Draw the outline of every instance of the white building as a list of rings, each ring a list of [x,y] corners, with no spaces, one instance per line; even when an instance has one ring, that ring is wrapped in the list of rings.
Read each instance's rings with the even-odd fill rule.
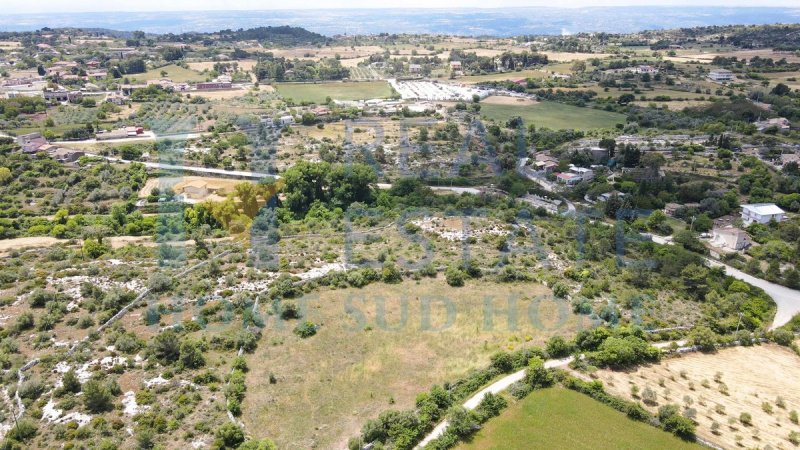
[[[727,227],[723,228],[714,228],[712,232],[712,237],[711,244],[721,249],[733,251],[738,251],[743,250],[752,245],[752,241],[747,233],[739,228],[731,227]]]
[[[652,66],[648,65],[639,65],[633,69],[633,72],[639,74],[654,74],[658,73],[658,69]]]
[[[708,76],[711,80],[720,82],[725,81],[731,81],[735,78],[731,71],[724,69],[715,69],[710,71]]]
[[[742,209],[741,216],[744,224],[748,226],[754,223],[766,224],[773,220],[777,222],[780,222],[785,219],[785,211],[784,211],[776,205],[772,203],[760,203],[758,204],[742,205]]]
[[[571,166],[570,165],[569,172],[578,175],[582,181],[591,181],[594,177],[594,173],[592,169],[585,168],[581,167]]]

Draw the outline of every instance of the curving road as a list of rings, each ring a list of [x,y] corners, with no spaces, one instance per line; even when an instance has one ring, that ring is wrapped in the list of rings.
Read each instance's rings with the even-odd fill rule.
[[[733,267],[710,258],[705,257],[706,264],[710,267],[721,267],[725,269],[726,274],[734,278],[762,289],[773,299],[777,306],[777,310],[772,324],[768,330],[772,330],[787,324],[795,315],[800,314],[800,291],[796,290],[752,276]],[[650,239],[656,243],[666,245],[671,245],[674,243],[670,239],[654,235],[649,235]]]
[[[523,369],[504,377],[478,392],[465,401],[462,406],[469,410],[475,409],[480,403],[487,393],[497,394],[505,390],[513,384],[523,379],[527,369]],[[424,447],[429,443],[443,434],[448,425],[447,420],[442,420],[414,449],[420,449]],[[545,362],[545,368],[553,368],[565,366],[575,359],[571,356],[563,359],[559,359],[549,360]]]

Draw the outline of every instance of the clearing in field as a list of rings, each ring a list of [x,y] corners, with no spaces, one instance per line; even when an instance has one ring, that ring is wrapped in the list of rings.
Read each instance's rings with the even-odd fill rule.
[[[702,449],[697,445],[686,442],[670,434],[647,424],[631,420],[621,413],[580,393],[559,387],[531,392],[525,399],[511,405],[498,417],[489,420],[470,442],[459,446],[458,450],[469,450],[586,449],[645,449],[656,450]]]
[[[295,58],[306,59],[334,58],[338,55],[342,59],[357,58],[374,54],[383,53],[382,47],[374,46],[353,46],[355,47],[343,46],[309,47],[299,47],[283,49],[270,49],[269,51],[278,57],[282,56],[291,59]]]
[[[237,60],[223,61],[222,64],[237,64],[239,69],[242,70],[249,71],[253,69],[257,63],[257,61],[252,59],[248,59],[244,60]],[[187,63],[190,69],[199,72],[206,70],[213,70],[214,65],[218,63],[217,61],[204,61],[200,62],[193,62]]]
[[[483,75],[465,76],[457,78],[459,83],[472,84],[494,81],[515,80],[531,78],[540,79],[545,78],[549,76],[549,72],[542,69],[525,69],[527,70],[513,71],[500,73],[496,73]]]
[[[505,105],[528,106],[535,104],[539,102],[529,98],[504,96],[494,95],[481,100],[481,104]]]
[[[360,289],[327,290],[309,295],[297,302],[307,310],[302,320],[309,320],[321,326],[316,335],[306,339],[298,338],[292,331],[299,321],[276,322],[276,315],[266,316],[265,341],[248,358],[247,393],[242,410],[246,430],[254,435],[271,437],[281,449],[346,448],[347,439],[357,434],[364,423],[388,408],[404,409],[413,407],[416,395],[432,386],[462,376],[468,369],[488,365],[490,355],[500,349],[508,350],[542,343],[549,335],[574,333],[582,319],[572,314],[567,302],[536,298],[550,293],[546,287],[536,284],[501,284],[485,281],[468,281],[464,288],[449,287],[443,279],[426,279],[398,284],[376,283]],[[516,326],[509,326],[509,302],[517,298]],[[266,311],[272,307],[268,304],[261,308]],[[485,315],[485,308],[494,313]]]
[[[800,358],[788,348],[770,344],[750,347],[737,347],[721,350],[714,354],[695,353],[663,361],[659,364],[639,368],[630,372],[600,371],[596,373],[610,393],[631,399],[633,386],[637,386],[640,394],[648,387],[657,393],[657,403],[644,406],[653,413],[660,406],[671,403],[696,410],[697,435],[725,448],[794,448],[788,441],[789,432],[800,432],[800,426],[791,422],[789,418],[790,411],[800,411],[800,393],[796,384],[800,376]],[[744,412],[751,415],[751,425],[746,425],[739,419]],[[716,434],[711,430],[715,421],[719,427]]]
[[[625,123],[625,116],[617,113],[583,107],[579,107],[552,102],[540,102],[534,105],[526,106],[486,104],[481,105],[481,115],[486,118],[492,119],[503,124],[513,117],[521,116],[526,125],[533,124],[539,127],[545,127],[553,129],[567,129],[586,130],[598,128],[608,128],[613,127],[618,123]]]
[[[327,97],[336,100],[350,101],[392,97],[393,91],[388,83],[383,81],[375,81],[373,82],[339,82],[317,83],[283,83],[275,85],[277,92],[286,99],[291,99],[296,102],[305,102],[324,103]]]
[[[199,82],[206,81],[207,76],[193,70],[181,67],[173,64],[157,68],[156,68],[140,74],[131,75],[130,78],[133,82],[143,82],[148,80],[152,80],[166,78],[179,83],[183,82],[187,83],[192,82]],[[167,73],[162,77],[162,71]]]
[[[540,53],[547,55],[549,61],[554,61],[567,62],[579,60],[583,61],[597,58],[602,59],[606,58],[613,55],[606,53],[583,53],[561,52],[553,52],[545,51]]]

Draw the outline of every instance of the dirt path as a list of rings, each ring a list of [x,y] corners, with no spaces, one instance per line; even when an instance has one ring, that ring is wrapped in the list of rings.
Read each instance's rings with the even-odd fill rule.
[[[522,380],[525,376],[527,369],[523,369],[504,377],[478,392],[465,401],[462,406],[469,410],[475,409],[480,403],[487,393],[497,394],[505,390],[513,384]],[[419,449],[423,448],[429,443],[443,434],[448,425],[448,420],[442,420],[414,449]],[[571,356],[566,358],[549,360],[545,362],[545,368],[553,368],[565,366],[575,359]]]

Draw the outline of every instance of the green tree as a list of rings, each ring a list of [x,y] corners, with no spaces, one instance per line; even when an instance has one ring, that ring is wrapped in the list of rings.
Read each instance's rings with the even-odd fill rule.
[[[696,326],[690,333],[688,338],[690,344],[698,347],[704,351],[713,351],[716,349],[717,337],[715,333],[709,328],[705,326]]]
[[[11,177],[11,170],[7,167],[0,167],[0,184],[5,184]]]
[[[169,364],[178,360],[181,354],[181,345],[178,337],[174,330],[170,329],[162,332],[153,338],[150,345],[150,349],[154,357],[164,364]]]
[[[548,387],[553,384],[554,380],[549,370],[545,368],[544,359],[534,355],[529,360],[525,376],[525,383],[532,388],[537,389]]]
[[[468,436],[479,428],[479,425],[473,413],[467,410],[462,406],[458,405],[450,408],[447,415],[448,425],[448,431],[453,432],[456,436],[463,437]]]
[[[110,410],[112,408],[113,396],[108,386],[96,380],[90,380],[82,385],[82,396],[85,407],[92,413],[99,413]]]
[[[180,361],[183,366],[187,368],[194,369],[201,367],[205,365],[205,360],[202,349],[199,343],[189,340],[185,340],[180,346]]]

